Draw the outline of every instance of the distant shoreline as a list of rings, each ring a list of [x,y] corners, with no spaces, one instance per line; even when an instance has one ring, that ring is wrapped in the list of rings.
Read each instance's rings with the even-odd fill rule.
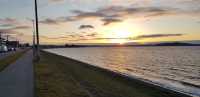
[[[168,43],[164,43],[148,44],[133,44],[135,45],[131,44],[111,44],[107,45],[109,44],[105,45],[80,45],[74,44],[58,45],[41,45],[42,48],[74,48],[89,47],[161,47],[174,46],[178,46],[176,47],[181,46],[190,46],[194,47],[196,46],[196,47],[200,46],[200,44],[183,43],[178,42],[172,42]]]

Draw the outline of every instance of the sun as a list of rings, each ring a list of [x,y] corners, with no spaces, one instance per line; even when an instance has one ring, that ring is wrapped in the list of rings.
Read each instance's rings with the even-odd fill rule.
[[[120,39],[124,39],[132,37],[134,35],[133,32],[126,28],[114,28],[110,30],[106,33],[103,35],[106,37]]]
[[[110,27],[108,29],[106,32],[107,32],[106,35],[106,36],[114,38],[129,38],[133,36],[134,34],[132,29],[134,28],[129,24],[125,23],[119,23],[121,24],[117,24]]]
[[[128,38],[132,36],[132,32],[124,30],[117,30],[113,32],[113,37],[120,38]]]
[[[130,41],[128,39],[131,37],[132,37],[132,35],[134,34],[129,31],[122,29],[124,30],[120,29],[122,30],[117,30],[115,31],[110,35],[113,39],[110,40],[111,43],[120,43],[118,44],[122,45],[126,43]]]
[[[137,32],[134,27],[135,26],[130,25],[132,24],[126,23],[119,23],[121,24],[116,24],[109,26],[108,26],[101,31],[103,31],[102,35],[104,36],[102,37],[110,38],[110,40],[107,40],[107,42],[116,43],[122,44],[126,43],[130,41],[129,39],[137,35],[138,34],[133,32]]]

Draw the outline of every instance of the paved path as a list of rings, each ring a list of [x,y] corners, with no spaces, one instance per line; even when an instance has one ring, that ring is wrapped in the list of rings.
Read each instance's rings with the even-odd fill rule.
[[[0,72],[0,97],[33,97],[33,92],[34,88],[33,83],[33,70],[32,55],[32,51],[28,51],[27,53],[20,58],[14,63],[8,66],[4,71]]]

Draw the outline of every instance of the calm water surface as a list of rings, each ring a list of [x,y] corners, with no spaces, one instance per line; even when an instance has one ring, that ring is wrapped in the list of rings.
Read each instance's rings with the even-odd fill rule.
[[[155,84],[171,89],[182,92],[200,96],[200,47],[86,47],[84,48],[68,48],[52,49],[48,49],[47,51],[82,61],[99,67],[104,68],[130,76],[132,77],[139,78],[148,82]]]

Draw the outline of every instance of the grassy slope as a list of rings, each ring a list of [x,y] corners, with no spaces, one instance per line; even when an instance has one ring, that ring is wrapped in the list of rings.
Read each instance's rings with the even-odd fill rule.
[[[88,65],[81,62],[76,61],[59,56],[44,52],[42,52],[41,55],[41,60],[39,63],[35,64],[36,80],[36,96],[39,97],[184,97],[184,95],[177,95],[172,93],[164,92],[158,89],[147,86],[137,81],[132,80],[132,81],[129,80],[120,76],[95,67],[89,66]]]
[[[19,51],[4,58],[0,60],[0,71],[1,71],[9,65],[14,62],[24,54],[27,50],[22,50],[24,51]]]

